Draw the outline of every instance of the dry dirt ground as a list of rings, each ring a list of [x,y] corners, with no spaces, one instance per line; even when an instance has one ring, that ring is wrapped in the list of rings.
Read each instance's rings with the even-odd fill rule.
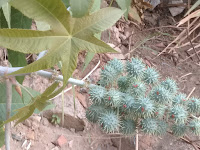
[[[149,31],[145,30],[157,26],[166,26],[175,24],[179,17],[175,18],[169,17],[170,16],[166,10],[154,10],[156,11],[146,13],[145,25],[142,30],[142,31],[132,23],[127,23],[122,19],[113,27],[103,33],[102,38],[106,43],[110,43],[111,46],[116,46],[120,54],[108,54],[96,55],[86,70],[82,73],[82,65],[84,61],[85,54],[84,52],[79,55],[78,67],[75,71],[73,76],[79,79],[83,78],[98,62],[100,60],[101,62],[97,69],[92,74],[89,78],[89,82],[97,82],[101,68],[109,59],[116,58],[123,60],[128,59],[133,56],[138,56],[142,58],[147,65],[153,66],[159,70],[163,78],[170,77],[174,78],[177,82],[182,92],[189,94],[194,87],[195,91],[191,95],[200,97],[200,70],[196,56],[184,62],[178,63],[187,56],[183,49],[177,50],[176,53],[170,54],[166,54],[156,57],[159,52],[163,50],[173,37],[177,35],[180,31],[176,29],[168,28],[153,29]],[[56,98],[54,102],[56,106],[53,110],[49,110],[43,113],[35,115],[24,122],[12,128],[11,150],[19,150],[26,149],[30,146],[30,150],[135,150],[135,137],[133,136],[125,137],[117,134],[109,135],[102,133],[97,125],[88,123],[85,117],[85,108],[89,105],[87,89],[77,87],[76,90],[75,109],[74,104],[73,95],[71,91],[65,93],[64,109],[65,117],[65,121],[63,127],[60,125],[53,125],[51,122],[51,115],[54,114],[61,115],[62,103],[61,97]],[[139,150],[194,150],[194,147],[181,139],[176,138],[169,134],[162,137],[155,137],[139,134]],[[24,82],[25,85],[41,92],[50,84],[50,81],[37,76],[28,76]],[[63,144],[60,148],[58,144],[58,139],[60,136],[64,136]],[[199,140],[199,137],[188,135],[193,140]],[[132,33],[134,34],[130,38],[126,38]],[[165,33],[169,34],[167,37]],[[130,51],[134,51],[131,54]]]

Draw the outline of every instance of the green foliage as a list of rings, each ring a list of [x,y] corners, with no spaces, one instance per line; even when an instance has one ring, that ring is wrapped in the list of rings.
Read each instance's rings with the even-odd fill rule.
[[[3,135],[5,135],[4,128],[2,127],[0,127],[0,149],[4,144],[5,140],[5,136]],[[0,120],[0,125],[2,123]]]
[[[146,134],[155,135],[163,135],[169,130],[177,137],[183,136],[188,129],[196,135],[200,135],[200,120],[196,119],[192,120],[191,117],[198,118],[194,115],[200,113],[200,100],[196,98],[192,98],[188,100],[185,94],[178,92],[178,88],[175,80],[168,78],[162,81],[158,72],[155,68],[147,67],[140,58],[132,58],[131,61],[127,61],[125,66],[118,60],[114,59],[110,61],[103,67],[100,78],[100,86],[92,86],[89,91],[92,104],[86,112],[86,116],[90,122],[99,124],[105,132],[109,133],[112,132],[119,132],[125,134],[134,134],[136,129],[136,128]]]
[[[26,29],[30,29],[32,24],[32,20],[23,15],[21,12],[12,7],[11,12],[11,19],[12,17],[11,24],[11,28],[17,28]],[[15,67],[19,67],[26,66],[27,64],[26,57],[25,59],[25,54],[23,54],[23,53],[11,50],[8,49],[8,60],[14,68]],[[21,85],[24,79],[24,77],[22,76],[18,76],[20,77],[16,77],[17,80]]]
[[[70,0],[70,11],[72,12],[72,16],[75,17],[79,18],[84,16],[88,14],[89,14],[90,8],[92,7],[93,3],[94,0],[80,0],[82,1],[78,0]]]
[[[0,3],[0,8],[4,5],[10,1],[11,0],[1,0]]]
[[[122,10],[126,10],[126,12],[124,14],[125,17],[128,21],[128,16],[129,8],[131,4],[131,0],[116,0],[118,4]]]
[[[189,14],[200,5],[200,0],[197,0],[195,4],[191,7],[185,15],[185,16]]]
[[[96,53],[90,52],[88,52],[85,58],[85,59],[82,71],[86,71],[85,70],[89,64],[92,60],[95,54]]]
[[[51,68],[59,62],[61,62],[62,66],[61,71],[64,78],[63,81],[63,86],[57,90],[58,83],[53,84],[48,88],[45,91],[42,95],[33,98],[33,102],[19,110],[15,115],[6,122],[17,119],[18,121],[22,121],[28,117],[33,113],[36,108],[42,110],[48,104],[48,100],[52,98],[61,92],[65,87],[69,78],[72,74],[76,67],[78,53],[83,50],[87,50],[90,52],[98,53],[109,52],[115,52],[115,50],[102,41],[95,37],[97,34],[110,27],[120,18],[124,11],[116,8],[105,8],[95,12],[96,13],[88,14],[81,18],[73,18],[67,10],[64,4],[61,0],[50,0],[46,1],[42,0],[14,0],[9,3],[13,7],[29,18],[33,19],[36,21],[40,21],[50,25],[51,29],[44,31],[29,30],[19,29],[0,29],[0,46],[19,52],[24,53],[28,53],[35,54],[48,49],[48,53],[44,57],[17,71],[11,74],[21,74],[34,72],[40,70]]]
[[[54,114],[52,116],[51,123],[56,124],[54,125],[60,124],[61,120],[60,117]]]
[[[12,102],[11,109],[12,107],[11,116],[12,116],[16,113],[16,109],[18,109],[30,103],[32,98],[31,97],[24,89],[20,89],[22,90],[23,100],[22,99],[15,89],[14,85],[12,88]],[[0,92],[1,90],[0,95],[0,121],[4,121],[6,116],[6,93],[5,95],[6,91],[6,85],[1,83],[0,86]],[[35,96],[39,95],[40,93],[29,88],[28,87],[29,93],[30,91],[32,95]],[[24,103],[23,101],[24,99]]]

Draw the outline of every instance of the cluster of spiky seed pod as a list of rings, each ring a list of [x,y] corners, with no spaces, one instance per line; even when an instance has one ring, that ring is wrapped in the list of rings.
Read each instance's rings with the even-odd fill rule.
[[[174,79],[167,78],[163,81],[161,81],[159,73],[155,68],[146,66],[140,58],[133,58],[124,64],[119,59],[114,59],[110,61],[102,68],[100,78],[99,85],[97,85],[90,87],[89,93],[92,104],[86,111],[86,116],[88,120],[94,123],[98,123],[102,129],[104,131],[108,133],[113,132],[120,132],[124,134],[133,134],[137,129],[147,134],[156,135],[162,135],[168,131],[172,131],[175,136],[183,136],[185,132],[190,131],[196,135],[200,135],[200,120],[198,117],[200,114],[200,99],[193,97],[187,100],[186,94],[178,92],[178,87]]]

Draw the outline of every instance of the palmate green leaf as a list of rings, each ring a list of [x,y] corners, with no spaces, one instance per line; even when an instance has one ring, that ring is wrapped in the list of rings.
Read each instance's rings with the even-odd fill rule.
[[[95,0],[70,0],[70,11],[72,12],[72,16],[75,17],[79,18],[85,16],[87,13],[88,15],[91,7],[92,7],[93,3]]]
[[[7,22],[3,13],[3,11],[1,7],[0,10],[0,29],[3,28],[7,28],[8,27]]]
[[[9,28],[11,28],[11,7],[9,3],[4,3],[6,4],[2,5],[2,9],[7,22]]]
[[[48,48],[48,53],[41,59],[12,74],[17,74],[33,72],[43,69],[49,68],[55,65],[59,61],[61,61],[63,65],[62,74],[63,72],[65,83],[71,75],[74,70],[76,66],[76,61],[78,53],[82,50],[87,50],[93,52],[115,52],[112,48],[103,42],[94,37],[94,34],[100,32],[113,25],[120,17],[124,12],[120,10],[115,8],[106,8],[99,11],[89,16],[86,16],[82,18],[72,18],[62,2],[59,0],[15,0],[11,2],[11,5],[23,12],[26,16],[34,18],[36,20],[41,20],[45,21],[50,25],[52,30],[46,31],[38,31],[26,30],[10,29],[12,30],[2,29],[0,31],[0,44],[1,46],[25,53],[38,53]]]
[[[90,52],[100,53],[103,52],[115,52],[115,50],[100,40],[95,37],[94,35],[110,27],[120,18],[123,13],[120,9],[114,8],[106,8],[98,11],[90,15],[80,18],[72,18],[67,10],[61,0],[13,0],[10,4],[14,7],[19,10],[28,17],[32,18],[37,21],[43,21],[50,25],[51,30],[45,31],[38,31],[18,29],[0,29],[0,46],[12,49],[19,52],[26,53],[38,53],[42,51],[47,49],[48,51],[46,55],[37,61],[11,74],[20,74],[34,72],[40,70],[46,69],[52,67],[60,61],[62,62],[62,68],[61,70],[64,77],[63,83],[63,87],[57,90],[55,90],[54,86],[49,88],[54,88],[54,90],[47,90],[47,94],[35,98],[33,103],[19,110],[18,110],[17,114],[7,121],[8,122],[17,119],[20,121],[30,116],[33,112],[36,107],[42,110],[43,107],[40,108],[40,106],[46,105],[46,101],[61,92],[66,85],[69,78],[75,69],[77,65],[77,59],[78,53],[82,50],[87,50]]]
[[[101,0],[94,0],[94,2],[91,8],[90,9],[90,13],[91,13],[95,12],[99,10],[101,5]]]
[[[11,23],[11,27],[14,28],[30,29],[31,28],[32,20],[23,15],[21,12],[16,9],[12,7],[11,12],[11,19],[12,17]],[[13,67],[19,67],[26,66],[27,64],[26,58],[24,53],[23,55],[23,53],[11,50],[8,49],[8,59],[10,63],[11,63]],[[16,79],[21,85],[24,79],[24,76],[20,76],[16,77]]]
[[[70,5],[70,0],[62,0],[66,8],[68,8]]]
[[[12,19],[11,22],[11,27],[14,28],[19,28],[30,29],[32,22],[32,20],[24,16],[21,12],[17,10],[12,7],[11,11],[11,15]],[[8,49],[8,59],[12,66],[15,67],[19,67],[27,65],[27,60],[26,62],[25,54]],[[0,28],[8,28],[8,23],[7,23],[2,11],[1,9],[0,12]],[[22,83],[25,77],[21,76],[16,77],[16,78],[19,83]]]
[[[85,58],[85,60],[83,66],[82,72],[84,72],[87,67],[92,60],[95,54],[96,53],[90,52],[88,52]]]
[[[129,8],[131,4],[131,1],[133,0],[116,0],[118,4],[122,10],[126,10],[126,12],[124,14],[125,18],[128,19],[128,16]]]
[[[22,100],[22,99],[15,89],[14,85],[12,88],[12,102],[11,109],[12,107],[11,111],[12,109],[11,116],[12,116],[16,113],[15,110],[20,108],[23,107],[31,102],[31,98],[29,94],[23,89],[22,88],[22,93],[24,101],[24,104]],[[6,116],[6,93],[5,95],[6,91],[6,85],[4,84],[0,84],[0,92],[1,90],[0,95],[0,121],[4,121]],[[36,96],[40,94],[40,93],[31,89],[28,89],[30,93],[34,96]]]
[[[5,4],[9,2],[11,0],[0,0],[0,8]]]
[[[44,109],[48,104],[49,106],[49,102],[46,101],[53,97],[50,96],[53,91],[55,91],[55,90],[59,83],[56,82],[54,83],[44,91],[41,95],[37,96],[33,99],[32,98],[32,102],[26,106],[17,110],[16,109],[17,113],[16,114],[4,122],[3,124],[5,124],[12,121],[17,120],[16,124],[18,124],[18,123],[23,121],[31,116],[35,110],[36,109],[38,109],[40,111]],[[1,128],[1,124],[0,126]]]

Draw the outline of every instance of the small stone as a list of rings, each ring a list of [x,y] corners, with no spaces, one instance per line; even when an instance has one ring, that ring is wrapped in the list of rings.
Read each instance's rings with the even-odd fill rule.
[[[68,145],[70,146],[68,147],[72,149],[73,145],[73,140],[71,140],[72,141],[69,141]]]
[[[39,122],[32,121],[32,125],[31,128],[35,130],[39,128]]]
[[[75,133],[75,129],[74,128],[70,128],[70,132],[71,130],[74,134]]]
[[[49,122],[47,118],[43,118],[42,120],[42,124],[45,126],[48,126],[49,124]]]
[[[174,144],[171,142],[170,145],[171,146]]]
[[[59,150],[59,148],[57,147],[52,148],[54,149],[50,149],[53,150]]]
[[[31,117],[31,120],[38,122],[42,121],[41,120],[41,117],[39,116],[35,116]]]
[[[57,142],[58,146],[62,147],[63,145],[67,143],[67,139],[62,135],[57,139]]]
[[[23,138],[21,138],[23,137],[12,133],[12,138],[17,141],[22,141]]]
[[[31,130],[30,129],[26,135],[27,139],[34,140],[35,136],[35,135],[34,131]]]
[[[31,121],[28,119],[24,121],[23,124],[28,127],[31,127]]]

